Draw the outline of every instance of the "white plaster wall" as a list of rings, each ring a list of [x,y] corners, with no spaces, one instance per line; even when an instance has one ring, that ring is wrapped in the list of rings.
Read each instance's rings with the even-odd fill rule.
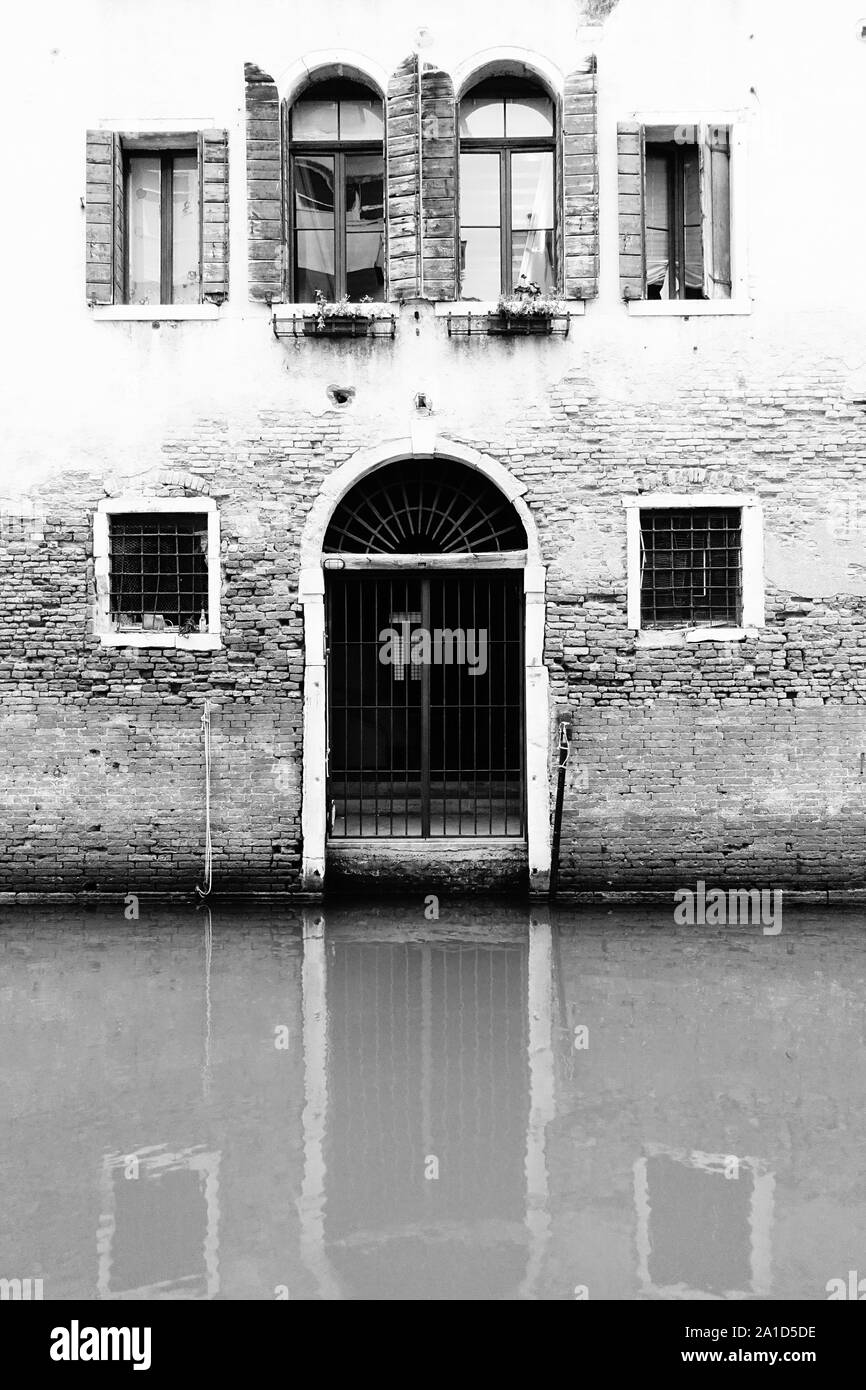
[[[158,465],[166,432],[206,414],[227,417],[240,432],[252,427],[262,405],[329,410],[325,387],[332,380],[358,387],[353,417],[359,428],[385,437],[407,433],[418,389],[432,394],[440,433],[469,435],[530,408],[545,416],[544,390],[568,371],[586,370],[603,394],[626,401],[674,399],[695,352],[752,382],[787,370],[808,379],[832,364],[866,397],[866,166],[861,145],[866,124],[866,43],[857,39],[863,0],[830,0],[821,7],[792,0],[621,0],[601,28],[584,25],[582,4],[559,0],[528,7],[523,0],[322,0],[315,6],[264,0],[90,0],[44,0],[7,15],[4,37],[12,68],[4,82],[2,131],[5,198],[0,265],[5,340],[0,428],[0,491],[26,489],[52,469],[135,471]],[[389,72],[410,52],[419,25],[433,36],[422,56],[453,72],[494,44],[532,49],[567,73],[588,49],[598,52],[600,78],[601,294],[563,344],[540,353],[528,343],[473,345],[471,363],[432,319],[418,336],[403,334],[395,352],[305,344],[287,350],[271,336],[266,309],[247,303],[243,105],[243,61],[254,61],[281,79],[301,57],[329,48],[353,49]],[[231,297],[217,324],[94,323],[84,301],[84,130],[101,124],[135,126],[176,118],[229,128],[231,135]],[[634,319],[618,299],[615,124],[631,112],[680,109],[742,112],[748,130],[748,268],[755,309],[749,318]]]

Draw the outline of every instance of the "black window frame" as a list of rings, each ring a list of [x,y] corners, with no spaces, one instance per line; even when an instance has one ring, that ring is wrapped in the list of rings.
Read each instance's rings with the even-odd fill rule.
[[[700,184],[700,162],[697,144],[685,142],[680,144],[674,141],[646,141],[644,149],[644,162],[650,156],[663,159],[666,166],[670,223],[668,238],[669,288],[667,296],[658,295],[657,300],[707,300],[704,287],[705,275],[702,244],[702,286],[690,288],[686,284],[685,168],[689,152],[697,162],[702,218],[704,214]],[[655,300],[656,296],[650,295],[648,286],[645,292],[647,300]],[[644,235],[648,230],[645,222]]]
[[[129,296],[130,269],[129,238],[130,198],[130,161],[134,158],[158,158],[160,162],[160,294],[159,305],[174,305],[173,270],[173,195],[172,180],[174,159],[193,156],[196,161],[196,178],[201,181],[201,156],[197,146],[174,145],[164,148],[148,145],[131,145],[123,143],[123,303],[128,304],[134,303]],[[201,188],[199,188],[198,231],[198,303],[202,302],[203,285],[202,266],[203,231],[203,209],[201,203]]]
[[[386,106],[381,94],[373,87],[354,79],[349,78],[315,83],[304,89],[287,108],[285,133],[288,167],[287,176],[286,223],[288,238],[288,275],[291,302],[298,302],[297,234],[295,201],[296,185],[295,165],[298,158],[317,156],[334,158],[334,262],[335,302],[347,296],[347,234],[345,187],[346,155],[378,155],[382,162],[383,208],[383,237],[386,249],[383,270],[382,297],[378,302],[387,302]],[[339,139],[295,140],[292,135],[292,116],[295,108],[306,100],[324,99],[337,101],[360,97],[361,93],[381,103],[384,134],[381,141],[343,140]]]
[[[551,153],[553,157],[553,283],[548,292],[554,294],[560,291],[560,268],[561,260],[559,243],[561,214],[558,195],[560,163],[559,140],[560,118],[559,104],[552,94],[536,80],[515,78],[481,81],[465,90],[458,101],[457,114],[458,145],[457,232],[457,252],[458,282],[462,298],[463,259],[460,212],[460,156],[466,153],[500,153],[500,254],[501,276],[500,294],[507,297],[514,293],[512,258],[513,233],[511,195],[512,190],[511,157],[514,153]],[[479,94],[502,100],[541,95],[550,101],[553,127],[551,136],[463,136],[459,134],[460,108],[464,100]]]

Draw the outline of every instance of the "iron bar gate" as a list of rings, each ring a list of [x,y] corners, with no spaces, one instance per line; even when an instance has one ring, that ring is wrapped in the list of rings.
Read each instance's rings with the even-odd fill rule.
[[[328,574],[329,829],[331,837],[521,837],[525,834],[523,597],[520,571],[396,572]]]

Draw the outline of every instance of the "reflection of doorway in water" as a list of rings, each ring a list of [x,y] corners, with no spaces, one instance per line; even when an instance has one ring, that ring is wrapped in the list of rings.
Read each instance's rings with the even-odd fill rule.
[[[753,1158],[667,1150],[652,1145],[635,1166],[635,1194],[638,1218],[639,1275],[645,1291],[668,1297],[744,1297],[769,1291],[773,1180]]]
[[[324,1235],[332,1267],[341,1274],[347,1293],[376,1298],[459,1298],[515,1296],[526,1264],[526,1141],[529,1088],[527,1013],[527,948],[524,942],[485,945],[427,942],[338,941],[328,951],[328,1114],[326,1156],[327,1188]],[[431,1156],[438,1161],[438,1178],[425,1178]]]

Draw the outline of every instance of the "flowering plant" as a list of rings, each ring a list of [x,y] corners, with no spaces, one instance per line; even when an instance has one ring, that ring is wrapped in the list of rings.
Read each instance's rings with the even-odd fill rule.
[[[358,302],[352,302],[347,294],[336,301],[328,301],[322,291],[316,291],[316,308],[305,316],[314,317],[319,328],[325,328],[329,319],[340,318],[360,318],[373,319],[381,316],[384,311],[383,307],[373,302],[370,296],[363,296]]]
[[[564,304],[558,295],[547,295],[536,282],[528,282],[524,273],[511,295],[501,295],[497,303],[497,311],[510,317],[551,317],[565,312]]]

